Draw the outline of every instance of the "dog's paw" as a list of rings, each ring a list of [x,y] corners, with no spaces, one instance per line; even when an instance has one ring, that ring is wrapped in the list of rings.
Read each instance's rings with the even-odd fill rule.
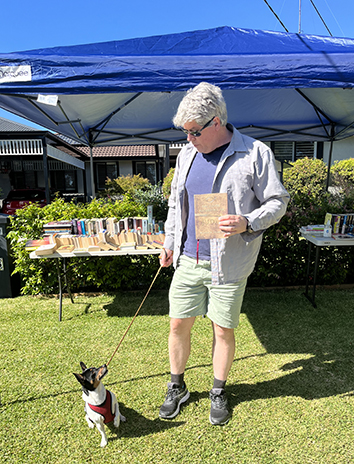
[[[107,439],[103,438],[102,439],[100,445],[103,449],[107,444],[108,443]]]
[[[92,429],[96,426],[95,425],[88,417],[89,416],[85,416],[85,418],[89,428]]]
[[[120,417],[120,421],[125,422],[126,422],[127,418],[126,420],[126,417],[121,414]]]

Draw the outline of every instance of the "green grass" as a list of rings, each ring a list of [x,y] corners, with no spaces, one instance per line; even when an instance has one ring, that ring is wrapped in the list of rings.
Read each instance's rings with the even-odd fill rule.
[[[167,341],[169,325],[167,291],[152,291],[110,365],[108,374],[104,380],[105,386],[115,392],[126,420],[115,434],[108,429],[108,446],[101,450],[99,431],[89,429],[85,420],[80,387],[71,372],[80,371],[79,362],[97,366],[108,361],[144,297],[144,293],[122,293],[115,295],[78,295],[73,305],[68,297],[63,300],[63,322],[58,322],[58,299],[45,297],[22,297],[0,300],[1,380],[0,433],[1,463],[99,463],[105,464],[114,463],[229,463],[334,464],[354,462],[354,365],[353,356],[354,334],[354,290],[317,290],[318,309],[314,309],[299,290],[250,290],[246,292],[237,339],[236,357],[229,378],[227,389],[233,410],[233,419],[224,427],[211,427],[208,419],[210,406],[208,396],[213,376],[211,361],[211,329],[209,319],[197,319],[191,339],[193,347],[185,377],[192,397],[175,421],[163,421],[158,418],[158,410],[164,398],[169,372]]]

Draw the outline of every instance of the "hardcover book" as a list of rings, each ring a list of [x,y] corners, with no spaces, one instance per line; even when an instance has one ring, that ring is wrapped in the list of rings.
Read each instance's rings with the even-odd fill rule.
[[[224,233],[220,230],[218,218],[221,216],[228,214],[227,197],[227,193],[217,193],[215,194],[206,194],[194,195],[195,217],[195,223],[196,239],[202,239],[223,238]]]

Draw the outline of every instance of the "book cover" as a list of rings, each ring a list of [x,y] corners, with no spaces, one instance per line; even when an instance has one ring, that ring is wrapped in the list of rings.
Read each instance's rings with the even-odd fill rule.
[[[25,244],[25,250],[28,251],[32,251],[38,248],[43,245],[49,244],[49,237],[46,237],[42,239],[29,239]]]
[[[354,241],[354,235],[352,234],[332,234],[332,238],[336,240],[353,241]]]
[[[195,217],[195,221],[196,239],[200,239],[223,238],[224,233],[220,230],[218,218],[221,216],[228,214],[227,199],[227,193],[217,193],[215,194],[208,194],[194,195]]]
[[[35,254],[39,256],[44,256],[53,254],[57,248],[57,245],[55,244],[47,244],[41,246],[35,250]]]
[[[74,245],[63,245],[56,249],[56,251],[59,253],[71,253],[74,249],[75,248]]]
[[[134,249],[136,248],[136,242],[125,242],[121,244],[120,247],[121,250]]]

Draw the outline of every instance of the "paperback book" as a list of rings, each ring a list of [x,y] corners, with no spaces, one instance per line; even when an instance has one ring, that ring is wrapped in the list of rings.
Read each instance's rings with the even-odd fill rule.
[[[214,194],[206,194],[194,195],[195,217],[195,223],[196,239],[202,239],[223,238],[224,233],[220,230],[218,218],[228,213],[227,197],[227,193],[218,193]]]

